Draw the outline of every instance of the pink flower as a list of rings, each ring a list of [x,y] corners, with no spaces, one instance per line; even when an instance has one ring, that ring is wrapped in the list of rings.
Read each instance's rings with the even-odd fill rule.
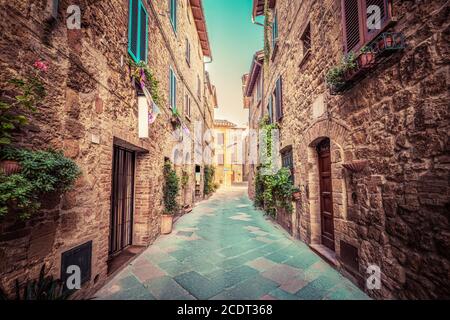
[[[47,72],[48,70],[48,64],[44,61],[39,60],[35,61],[35,62],[33,66],[38,70],[43,72]]]

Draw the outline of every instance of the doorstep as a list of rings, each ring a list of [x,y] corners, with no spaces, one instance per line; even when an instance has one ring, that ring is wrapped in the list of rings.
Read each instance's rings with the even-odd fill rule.
[[[129,246],[108,261],[108,278],[113,276],[117,274],[133,260],[139,256],[146,248],[145,246]]]
[[[336,257],[336,253],[325,246],[320,244],[312,244],[308,246],[322,258],[331,265],[335,268],[338,268],[340,264],[339,263]]]

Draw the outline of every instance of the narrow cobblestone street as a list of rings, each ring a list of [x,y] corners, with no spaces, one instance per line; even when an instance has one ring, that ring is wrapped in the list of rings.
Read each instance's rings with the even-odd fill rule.
[[[95,295],[99,299],[128,300],[126,299],[203,299],[218,299],[222,300],[249,299],[369,299],[363,292],[332,268],[304,244],[293,239],[286,233],[265,218],[261,211],[255,210],[246,194],[247,188],[238,186],[219,190],[212,198],[199,204],[191,213],[180,218],[175,225],[172,234],[159,237],[155,243],[116,276]]]

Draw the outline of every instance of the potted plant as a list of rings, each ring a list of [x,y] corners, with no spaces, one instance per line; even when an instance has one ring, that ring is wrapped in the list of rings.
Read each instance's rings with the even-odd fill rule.
[[[358,57],[358,65],[362,68],[366,68],[372,66],[375,61],[375,54],[371,48],[367,46],[365,46],[360,50],[360,54]]]
[[[352,52],[345,57],[344,57],[342,65],[343,65],[344,75],[344,79],[349,80],[352,78],[357,71],[357,67],[356,58],[355,54]]]
[[[392,47],[394,43],[394,40],[392,34],[388,33],[383,33],[385,34],[382,34],[378,42],[378,46],[379,50],[384,50],[384,49]]]
[[[162,216],[161,223],[161,234],[170,234],[172,231],[173,221],[173,217],[177,212],[179,207],[178,205],[177,198],[179,190],[179,179],[170,161],[166,161],[164,165],[164,181],[163,192],[164,208],[165,210]]]
[[[174,129],[177,129],[181,127],[180,115],[177,109],[178,108],[173,108],[175,109],[172,109],[171,123]]]
[[[294,201],[299,201],[301,198],[301,192],[299,188],[297,187],[293,188],[293,190],[292,197]]]
[[[339,87],[343,86],[345,82],[344,79],[344,71],[341,65],[339,65],[330,69],[326,75],[326,80],[329,86],[330,86],[334,89],[338,89]]]

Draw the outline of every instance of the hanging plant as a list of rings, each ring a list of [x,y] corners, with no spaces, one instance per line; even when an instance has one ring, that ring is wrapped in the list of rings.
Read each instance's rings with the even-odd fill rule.
[[[46,92],[41,80],[40,79],[40,74],[48,72],[48,66],[46,62],[38,60],[33,64],[34,72],[23,78],[11,78],[8,82],[12,87],[12,91],[16,94],[13,99],[3,99],[0,103],[0,147],[11,144],[11,132],[28,123],[27,113],[33,113],[37,111],[37,105],[46,97]]]
[[[22,149],[8,148],[1,149],[0,159],[5,160],[13,160],[19,162],[21,168],[20,172],[9,175],[0,172],[0,218],[8,213],[17,213],[22,220],[30,218],[41,206],[41,201],[47,193],[58,192],[65,192],[72,188],[75,181],[79,176],[81,172],[77,165],[70,159],[64,157],[62,153],[53,150],[43,151],[33,151]]]
[[[159,83],[151,70],[148,66],[144,61],[137,63],[130,58],[128,63],[130,68],[132,81],[133,81],[134,85],[139,86],[141,89],[145,87],[149,91],[153,101],[157,105],[161,105],[161,99],[159,95]]]

